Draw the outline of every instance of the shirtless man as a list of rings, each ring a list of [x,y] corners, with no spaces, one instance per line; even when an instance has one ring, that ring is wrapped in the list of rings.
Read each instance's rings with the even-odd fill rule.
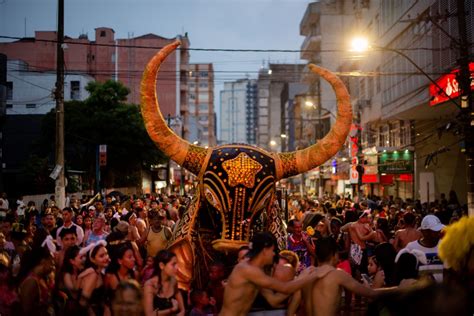
[[[379,289],[375,290],[367,286],[360,283],[353,278],[345,271],[337,269],[331,271],[326,275],[307,286],[303,290],[303,300],[305,303],[305,311],[307,316],[317,316],[321,315],[325,316],[336,315],[340,302],[342,288],[346,289],[358,295],[373,298],[380,294],[390,291],[389,289]],[[321,238],[316,241],[316,257],[320,268],[335,268],[338,261],[337,245],[334,239],[330,238]]]
[[[406,247],[409,242],[416,241],[422,237],[422,233],[415,228],[416,216],[412,213],[404,213],[403,220],[405,224],[405,228],[400,230],[396,231],[394,240],[393,241],[393,246],[397,252]]]
[[[248,255],[249,260],[243,261],[236,265],[228,279],[224,292],[224,297],[223,306],[219,315],[226,316],[242,316],[247,315],[256,296],[261,288],[267,288],[282,293],[290,294],[296,291],[305,285],[313,281],[326,275],[329,271],[334,270],[334,267],[314,268],[312,267],[303,271],[297,279],[289,282],[283,282],[266,275],[263,270],[264,267],[273,263],[277,246],[276,239],[271,233],[265,232],[254,234]]]
[[[366,249],[366,241],[372,240],[378,235],[370,226],[371,219],[370,210],[365,210],[360,216],[356,222],[348,223],[341,228],[342,232],[348,231],[351,240],[351,244],[359,245],[363,253],[361,260],[357,263],[358,264],[354,263],[353,272],[353,276],[359,276],[359,273],[366,273],[368,261]]]

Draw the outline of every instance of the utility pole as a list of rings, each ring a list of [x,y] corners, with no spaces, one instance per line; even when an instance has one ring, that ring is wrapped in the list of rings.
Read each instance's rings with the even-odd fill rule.
[[[170,178],[171,180],[170,173],[170,158],[168,157],[167,165],[166,180],[166,188],[168,196],[170,193],[171,195],[171,189]],[[167,116],[167,124],[170,129],[171,127],[171,116],[169,113]]]
[[[457,7],[458,29],[460,37],[459,41],[460,57],[458,61],[460,68],[458,81],[461,87],[461,109],[464,128],[464,135],[465,149],[467,168],[467,200],[469,216],[474,216],[474,103],[473,96],[471,92],[471,75],[469,67],[470,60],[469,51],[470,44],[468,40],[467,33],[465,2],[464,0],[457,0]]]
[[[63,50],[64,30],[64,0],[58,0],[58,15],[57,38],[57,77],[55,94],[56,102],[56,166],[59,170],[59,174],[55,181],[55,197],[57,205],[61,209],[65,207],[65,175],[64,168],[65,170],[64,147],[64,54]]]
[[[3,150],[4,138],[3,133],[4,133],[3,129],[6,119],[6,109],[7,89],[6,85],[7,77],[7,56],[3,54],[0,54],[0,192],[4,192],[3,169]]]

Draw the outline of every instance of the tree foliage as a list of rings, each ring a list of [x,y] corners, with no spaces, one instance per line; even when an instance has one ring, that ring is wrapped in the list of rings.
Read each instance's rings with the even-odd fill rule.
[[[107,186],[137,185],[137,173],[153,164],[161,163],[167,159],[162,152],[157,149],[146,132],[138,105],[124,103],[130,90],[119,82],[109,81],[104,83],[96,82],[89,83],[85,89],[91,94],[86,100],[65,102],[65,147],[66,169],[70,169],[85,171],[90,179],[94,179],[96,153],[98,144],[107,144],[107,166],[103,169],[102,176]],[[53,110],[44,117],[42,138],[39,147],[43,155],[54,156],[55,122],[57,111]]]

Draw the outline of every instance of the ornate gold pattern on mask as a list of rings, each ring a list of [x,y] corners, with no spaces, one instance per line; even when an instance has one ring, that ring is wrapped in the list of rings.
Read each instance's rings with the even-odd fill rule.
[[[188,149],[188,152],[185,158],[185,160],[182,166],[194,174],[198,175],[202,167],[202,164],[205,160],[207,154],[207,150],[203,148],[198,146],[190,145]]]
[[[294,152],[286,152],[284,153],[280,153],[279,155],[281,160],[282,168],[284,171],[283,178],[296,174],[298,174],[296,156]]]
[[[248,188],[254,187],[255,182],[255,178],[258,172],[263,168],[261,164],[251,158],[245,153],[240,153],[236,158],[226,161],[222,165],[223,169],[227,172],[230,186],[234,187],[241,184]]]

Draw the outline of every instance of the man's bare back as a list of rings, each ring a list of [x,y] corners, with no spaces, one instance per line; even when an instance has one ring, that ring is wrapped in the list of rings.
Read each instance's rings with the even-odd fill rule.
[[[224,300],[222,309],[219,315],[232,316],[240,316],[247,315],[255,299],[260,288],[266,288],[274,290],[281,293],[291,294],[304,285],[312,282],[317,278],[321,277],[335,268],[315,269],[313,266],[303,271],[298,278],[289,282],[282,282],[266,275],[260,267],[253,265],[248,261],[244,261],[235,266],[227,282],[224,293]]]
[[[398,230],[395,234],[395,238],[393,244],[393,245],[397,251],[398,251],[406,247],[406,245],[410,242],[420,239],[422,236],[421,232],[416,229],[412,227],[409,227],[404,229]]]
[[[338,310],[340,302],[342,289],[346,288],[352,292],[362,296],[371,297],[375,296],[376,292],[372,289],[358,282],[345,272],[338,269],[330,272],[322,278],[318,279],[312,284],[305,287],[303,291],[303,298],[305,306],[306,315],[311,316],[326,316],[335,315]]]

